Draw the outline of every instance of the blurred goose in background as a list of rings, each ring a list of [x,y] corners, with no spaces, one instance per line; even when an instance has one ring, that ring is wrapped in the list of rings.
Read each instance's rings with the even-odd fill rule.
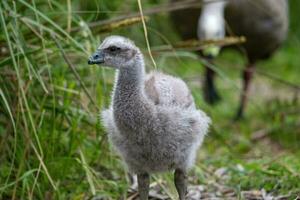
[[[105,39],[96,52],[90,58],[88,64],[102,64],[117,70],[112,99],[110,108],[102,112],[102,120],[105,128],[108,132],[110,141],[122,157],[131,172],[137,175],[140,200],[147,200],[151,173],[175,170],[174,179],[175,184],[180,200],[184,200],[187,190],[187,170],[194,164],[198,148],[200,147],[210,124],[210,118],[202,111],[196,108],[193,98],[187,86],[181,79],[157,72],[152,72],[146,76],[144,59],[140,49],[129,39],[119,36],[110,36]]]
[[[201,9],[180,10],[172,13],[172,18],[179,32],[184,39],[193,39],[197,38],[201,40],[210,39],[223,39],[226,33],[232,36],[245,36],[247,41],[238,48],[246,55],[247,61],[246,67],[243,72],[243,85],[239,108],[236,114],[236,119],[243,117],[245,107],[250,83],[254,72],[257,61],[269,58],[281,45],[287,36],[288,28],[288,0],[225,0],[223,1],[205,1]],[[216,103],[220,98],[216,90],[214,83],[214,78],[215,72],[206,65],[204,89],[205,100],[211,104]],[[218,48],[216,47],[203,51],[203,54],[210,62],[218,52]],[[180,0],[171,0],[175,2]]]

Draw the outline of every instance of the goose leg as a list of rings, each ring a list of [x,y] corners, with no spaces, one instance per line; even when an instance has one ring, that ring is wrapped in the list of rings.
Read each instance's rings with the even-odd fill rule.
[[[185,198],[187,191],[187,177],[186,172],[180,169],[176,169],[175,171],[174,178],[175,185],[179,196],[179,200],[184,200],[187,198]]]
[[[255,68],[254,64],[249,64],[243,72],[243,89],[241,95],[240,104],[235,117],[235,120],[238,120],[244,117],[244,112],[245,108],[248,98],[248,94],[250,85],[255,69]]]
[[[204,97],[206,102],[213,105],[214,104],[221,100],[221,99],[216,89],[214,82],[215,72],[211,69],[208,67],[206,67],[205,70],[205,74],[204,91]]]
[[[140,199],[141,200],[148,200],[149,190],[150,181],[150,177],[148,173],[141,173],[143,174],[139,174],[137,175],[138,183],[138,188]]]

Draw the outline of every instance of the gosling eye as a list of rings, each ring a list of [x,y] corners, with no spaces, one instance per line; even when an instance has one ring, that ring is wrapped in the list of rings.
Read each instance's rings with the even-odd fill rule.
[[[108,46],[108,51],[113,52],[119,51],[121,49],[118,47],[114,46],[110,46],[109,48]]]

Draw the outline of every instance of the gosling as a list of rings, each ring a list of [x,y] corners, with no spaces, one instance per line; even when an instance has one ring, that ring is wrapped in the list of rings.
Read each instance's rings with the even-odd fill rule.
[[[153,173],[175,170],[174,177],[175,184],[180,200],[185,200],[187,189],[187,172],[194,164],[198,148],[202,143],[211,122],[210,118],[202,111],[196,108],[193,98],[190,91],[185,83],[181,79],[155,71],[146,76],[144,59],[140,49],[129,39],[119,36],[111,36],[106,38],[93,55],[88,59],[88,64],[100,64],[117,70],[113,92],[111,106],[106,110],[102,111],[101,115],[103,124],[109,136],[110,141],[125,162],[130,172],[137,175],[139,195],[141,200],[147,200],[148,198],[150,179],[150,174]]]

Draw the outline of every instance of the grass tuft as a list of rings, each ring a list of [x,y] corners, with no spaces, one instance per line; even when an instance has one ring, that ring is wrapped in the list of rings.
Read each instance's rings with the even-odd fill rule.
[[[150,47],[176,44],[179,40],[166,14],[162,13],[152,15],[147,24],[138,23],[142,18],[129,18],[134,21],[118,21],[118,29],[110,21],[119,17],[123,18],[129,13],[138,14],[142,7],[145,14],[152,14],[161,10],[167,10],[165,1],[84,1],[80,0],[68,1],[17,0],[0,2],[0,22],[1,26],[0,41],[0,199],[86,199],[97,197],[104,199],[126,199],[129,183],[126,179],[127,174],[120,159],[111,148],[99,118],[98,111],[109,105],[111,88],[114,82],[114,72],[103,68],[87,66],[87,58],[107,34],[118,34],[130,37],[147,53]],[[291,0],[291,34],[285,46],[271,59],[266,62],[259,63],[260,73],[256,75],[245,121],[233,123],[231,119],[237,107],[240,89],[240,73],[244,63],[243,59],[234,52],[229,50],[223,52],[212,67],[218,73],[217,86],[224,100],[213,108],[204,103],[201,86],[204,60],[198,58],[196,54],[185,51],[176,51],[172,48],[167,52],[153,52],[153,58],[146,56],[147,68],[151,68],[154,59],[158,69],[182,78],[187,82],[191,89],[197,105],[212,117],[213,126],[199,154],[199,161],[190,174],[190,184],[207,186],[210,192],[215,185],[221,184],[234,190],[236,195],[241,197],[245,190],[264,190],[269,193],[280,195],[289,193],[291,200],[299,194],[300,155],[299,146],[300,137],[299,118],[299,91],[290,85],[299,85],[299,58],[300,50],[298,16],[295,9],[299,3]],[[171,173],[155,175],[152,180],[163,192],[175,200],[176,194]],[[283,84],[270,76],[263,76],[267,73],[292,84]],[[225,168],[225,176],[220,178],[215,173]]]

